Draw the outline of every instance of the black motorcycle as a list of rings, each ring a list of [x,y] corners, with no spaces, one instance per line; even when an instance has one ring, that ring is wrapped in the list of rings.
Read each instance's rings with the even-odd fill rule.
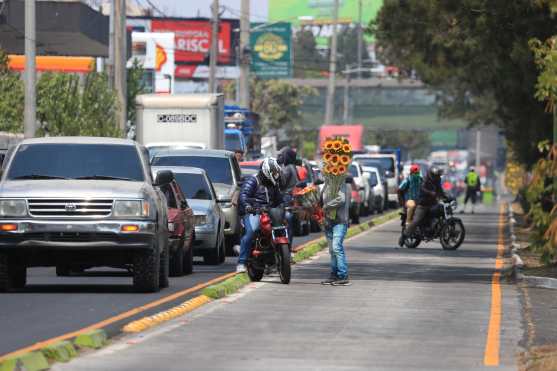
[[[261,207],[250,210],[251,214],[258,215],[260,219],[260,228],[253,240],[246,266],[249,278],[253,281],[260,281],[262,278],[266,269],[272,267],[276,266],[280,279],[283,284],[289,284],[291,276],[290,254],[287,225],[284,216],[285,208],[269,208]]]
[[[428,242],[437,239],[439,239],[443,249],[448,250],[457,250],[463,242],[465,237],[465,229],[461,219],[453,216],[454,212],[457,208],[457,204],[455,200],[447,200],[440,203],[431,208],[426,216],[420,223],[413,234],[404,238],[404,245],[408,248],[416,248],[422,242]],[[406,227],[406,212],[401,212],[401,224],[403,231]]]

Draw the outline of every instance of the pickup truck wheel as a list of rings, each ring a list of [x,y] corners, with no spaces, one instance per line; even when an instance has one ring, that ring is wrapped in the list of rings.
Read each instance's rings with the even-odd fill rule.
[[[217,242],[215,248],[204,256],[204,263],[210,265],[218,265],[222,263],[224,259],[220,256],[223,254],[223,240],[222,236],[217,237]]]
[[[169,248],[167,243],[163,243],[163,245],[160,256],[159,280],[159,288],[167,288],[169,285]]]
[[[159,278],[160,256],[159,250],[155,248],[151,251],[145,252],[139,252],[134,255],[133,270],[133,285],[136,292],[155,292],[159,291]]]
[[[226,247],[224,233],[221,237],[220,251],[219,262],[221,264],[225,262],[226,258]]]
[[[188,275],[192,273],[193,271],[193,248],[191,245],[184,254],[183,267],[183,271],[184,275]]]
[[[56,275],[60,277],[70,276],[71,270],[69,265],[56,265]]]
[[[0,254],[0,292],[6,292],[11,290],[15,288],[23,288],[26,284],[26,266],[18,266],[14,264],[9,257],[5,254]]]
[[[169,275],[172,277],[176,277],[184,275],[184,255],[185,243],[183,237],[180,241],[179,246],[177,250],[173,252],[170,258],[170,262]]]

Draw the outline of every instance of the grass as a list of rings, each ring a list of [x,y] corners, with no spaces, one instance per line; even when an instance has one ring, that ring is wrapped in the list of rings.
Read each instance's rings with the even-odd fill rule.
[[[522,353],[519,358],[519,370],[524,371],[552,371],[557,370],[557,345],[553,344],[551,345],[546,345],[532,348],[527,352]]]

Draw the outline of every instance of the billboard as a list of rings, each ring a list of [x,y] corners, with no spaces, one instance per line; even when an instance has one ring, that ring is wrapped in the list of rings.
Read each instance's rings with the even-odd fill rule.
[[[286,78],[291,77],[291,23],[282,22],[268,25],[260,24],[255,23],[251,25],[252,31],[250,35],[251,63],[251,70],[257,77],[270,79],[275,78]]]

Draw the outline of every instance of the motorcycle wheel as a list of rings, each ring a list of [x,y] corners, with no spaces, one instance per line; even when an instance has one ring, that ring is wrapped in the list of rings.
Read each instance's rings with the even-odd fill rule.
[[[248,263],[246,269],[247,267],[247,274],[251,281],[256,282],[260,282],[264,274],[264,269],[260,269],[256,268],[253,264],[249,263]]]
[[[407,237],[404,242],[404,245],[408,248],[417,248],[421,242],[421,240],[419,237],[415,236],[410,236],[412,237]]]
[[[288,244],[282,244],[277,247],[276,258],[277,269],[279,274],[280,279],[283,284],[289,284],[291,277],[290,252]]]
[[[442,246],[444,250],[454,250],[458,249],[463,242],[465,237],[465,229],[463,224],[461,220],[457,218],[452,218],[447,220],[445,224],[441,230],[440,237],[440,241]]]

